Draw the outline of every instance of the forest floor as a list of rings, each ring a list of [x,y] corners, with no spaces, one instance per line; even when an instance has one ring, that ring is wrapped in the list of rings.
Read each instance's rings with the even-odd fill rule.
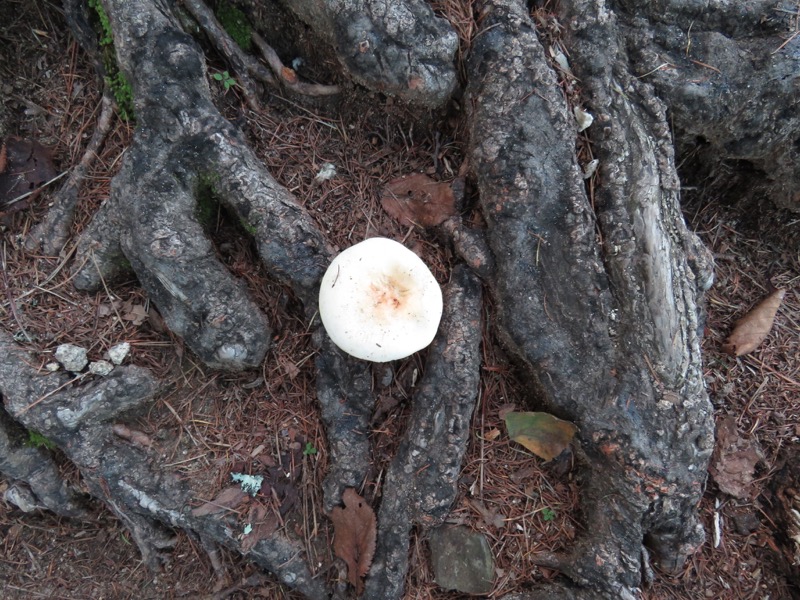
[[[69,265],[77,258],[71,241],[58,257],[25,250],[24,237],[46,212],[54,184],[0,219],[0,325],[47,363],[59,343],[81,344],[96,359],[119,341],[132,344],[131,362],[151,368],[165,384],[147,412],[131,415],[126,424],[149,438],[148,459],[192,482],[198,505],[215,497],[233,470],[274,467],[292,443],[303,442],[302,474],[296,482],[297,506],[283,524],[306,542],[307,553],[322,577],[332,576],[331,526],[321,507],[321,482],[326,469],[327,449],[314,398],[313,350],[297,303],[260,267],[251,241],[218,211],[208,229],[223,262],[246,282],[275,329],[272,347],[260,371],[234,375],[205,368],[169,332],[134,279],[91,296],[71,288]],[[700,511],[708,539],[678,575],[655,573],[654,581],[642,590],[642,599],[776,599],[798,597],[788,580],[782,525],[774,521],[774,477],[800,441],[800,260],[796,238],[800,217],[775,213],[754,215],[719,198],[702,198],[686,208],[686,219],[716,255],[716,282],[708,295],[704,348],[705,376],[719,422],[731,416],[738,443],[755,449],[754,473],[739,478],[739,499],[723,492],[711,478]],[[210,78],[222,112],[241,126],[273,175],[305,205],[334,244],[342,248],[374,234],[400,239],[423,255],[440,281],[445,281],[452,258],[425,232],[399,227],[380,207],[381,188],[396,177],[419,171],[450,180],[458,173],[462,146],[456,134],[438,136],[427,129],[410,127],[400,107],[377,97],[372,109],[342,114],[304,108],[276,93],[259,114],[249,111],[235,86],[229,90]],[[165,572],[149,573],[124,527],[103,506],[95,505],[90,519],[68,521],[43,512],[24,513],[1,498],[12,482],[0,479],[0,595],[4,598],[295,598],[243,559],[222,549],[215,562],[197,541],[181,532]],[[532,565],[536,553],[566,548],[583,527],[576,512],[577,487],[571,476],[569,459],[544,464],[508,438],[500,414],[505,408],[528,406],[520,384],[486,320],[483,373],[471,440],[450,521],[468,525],[488,536],[496,561],[496,586],[490,597],[523,590],[527,581],[552,578],[558,574]],[[89,61],[69,35],[58,6],[43,1],[7,0],[0,9],[0,131],[43,143],[59,173],[78,163],[97,119],[102,91]],[[380,390],[372,435],[375,463],[363,496],[372,501],[402,431],[414,382],[424,368],[424,352],[395,364],[391,383]],[[117,118],[82,192],[73,234],[80,233],[105,197],[133,134],[133,125]],[[773,285],[788,290],[768,338],[755,352],[735,359],[720,349],[735,323],[771,291]],[[459,598],[434,584],[424,539],[414,537],[406,598]],[[64,477],[82,490],[79,473],[61,458]],[[315,178],[327,162],[335,166],[336,176],[326,180]],[[229,68],[211,56],[209,74]],[[766,217],[774,219],[775,227],[762,226]]]

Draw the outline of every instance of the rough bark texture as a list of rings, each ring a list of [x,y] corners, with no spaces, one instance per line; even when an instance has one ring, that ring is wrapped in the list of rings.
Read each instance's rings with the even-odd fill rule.
[[[594,49],[593,69],[584,83],[598,98],[597,143],[604,181],[596,222],[574,153],[576,128],[524,8],[511,0],[494,2],[471,58],[468,104],[471,108],[472,161],[497,268],[491,285],[498,301],[498,323],[506,344],[535,379],[534,399],[580,427],[582,510],[587,530],[568,557],[551,557],[542,562],[558,568],[575,583],[607,598],[632,598],[640,582],[642,545],[646,542],[663,568],[675,569],[704,538],[694,512],[703,490],[707,463],[713,446],[712,410],[703,387],[696,317],[701,288],[710,284],[709,261],[681,218],[678,202],[678,185],[664,111],[649,89],[611,62],[624,48],[616,47],[612,20],[588,2],[582,16],[609,48]],[[686,257],[694,256],[703,268],[694,272]],[[601,229],[602,247],[598,247],[596,226]]]
[[[454,270],[452,280],[445,292],[445,312],[439,335],[430,348],[425,374],[413,399],[413,408],[406,435],[389,469],[383,490],[379,516],[378,542],[364,597],[379,600],[402,597],[408,565],[409,535],[412,527],[419,524],[425,531],[442,523],[455,499],[457,483],[464,453],[470,438],[470,420],[476,402],[480,371],[481,313],[481,289],[477,278],[462,266]]]
[[[347,355],[336,347],[321,327],[315,334],[315,341],[322,351],[316,356],[317,380],[317,396],[331,451],[331,468],[325,480],[324,498],[325,508],[327,512],[341,502],[342,493],[347,487],[360,488],[366,476],[370,463],[370,447],[368,437],[372,412],[375,400],[372,391],[372,374],[369,364]]]
[[[7,411],[26,427],[39,432],[56,444],[79,469],[93,497],[103,500],[130,530],[148,566],[157,570],[165,552],[174,542],[172,528],[182,528],[241,552],[239,529],[234,518],[224,514],[199,517],[192,516],[190,502],[194,499],[188,487],[175,475],[157,470],[158,461],[145,450],[133,446],[114,434],[113,423],[124,418],[125,412],[136,409],[151,399],[157,388],[157,382],[146,370],[136,367],[117,367],[107,378],[66,386],[63,374],[41,374],[27,364],[36,364],[32,357],[17,347],[8,334],[0,331],[0,388]],[[248,554],[255,563],[275,574],[280,580],[311,598],[327,598],[324,582],[313,578],[304,559],[302,545],[281,535],[274,535],[258,542]],[[25,461],[13,462],[16,469],[25,469]],[[71,501],[62,505],[63,512],[71,509]],[[59,484],[61,480],[55,477],[51,487]],[[9,474],[8,466],[4,464],[2,473]]]
[[[728,201],[761,196],[792,210],[800,210],[800,104],[796,100],[800,95],[800,44],[796,36],[796,4],[761,0],[701,3],[678,0],[650,2],[636,0],[622,3],[613,32],[623,47],[628,49],[632,74],[653,85],[654,91],[667,102],[677,143],[683,155],[700,154],[693,164],[701,167],[701,173],[690,174],[696,185],[702,176],[722,179],[707,185],[715,192],[731,191]],[[587,49],[600,40],[582,27],[578,37]],[[579,2],[570,18],[583,21]]]
[[[13,481],[20,481],[26,484],[34,496],[35,503],[62,516],[69,517],[77,517],[83,514],[78,495],[61,480],[57,467],[50,453],[45,448],[35,448],[27,445],[28,434],[4,409],[0,408],[0,472]]]
[[[261,258],[275,277],[291,285],[301,299],[311,298],[330,256],[325,242],[308,216],[285,189],[278,185],[247,146],[242,133],[221,116],[211,101],[202,53],[171,16],[168,5],[160,2],[111,2],[107,4],[120,66],[132,85],[136,99],[137,133],[119,174],[114,180],[110,199],[103,206],[78,246],[79,267],[75,282],[80,289],[96,289],[130,264],[172,331],[181,336],[203,361],[212,366],[235,369],[259,365],[266,352],[270,333],[267,322],[244,288],[215,258],[214,251],[197,218],[196,196],[201,192],[215,194],[256,237]]]
[[[287,7],[314,29],[316,33],[332,45],[339,61],[353,79],[371,89],[387,93],[424,106],[437,107],[446,102],[455,85],[456,80],[454,56],[458,46],[458,37],[447,22],[434,16],[430,6],[422,0],[399,0],[388,2],[381,0],[285,0]]]

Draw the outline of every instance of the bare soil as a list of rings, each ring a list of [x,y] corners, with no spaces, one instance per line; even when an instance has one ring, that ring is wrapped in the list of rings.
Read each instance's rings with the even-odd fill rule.
[[[260,371],[233,375],[204,368],[166,328],[133,279],[93,295],[78,294],[69,284],[72,242],[56,257],[25,251],[24,237],[45,214],[52,192],[50,187],[0,225],[1,295],[0,324],[48,363],[59,343],[82,344],[95,359],[119,341],[133,344],[132,362],[153,369],[166,383],[147,413],[133,415],[127,423],[152,441],[149,457],[192,483],[198,505],[216,496],[233,470],[272,466],[293,440],[309,441],[317,453],[304,456],[297,505],[281,526],[294,528],[306,541],[307,553],[322,577],[334,576],[330,523],[321,508],[321,485],[328,453],[314,398],[313,351],[299,307],[285,289],[270,280],[258,263],[251,242],[218,212],[210,228],[223,263],[247,282],[274,327],[273,345]],[[776,471],[791,457],[800,437],[800,337],[799,256],[795,241],[799,217],[768,210],[754,226],[751,211],[725,205],[725,198],[698,197],[687,208],[687,219],[713,251],[717,262],[716,282],[709,294],[704,346],[707,384],[719,417],[735,416],[739,434],[750,438],[763,453],[748,499],[733,499],[709,481],[701,512],[709,538],[677,577],[659,573],[641,595],[648,600],[715,598],[719,600],[797,598],[786,576],[785,548],[774,515],[770,483]],[[227,91],[212,80],[221,110],[240,125],[273,174],[309,209],[331,240],[342,248],[376,233],[402,240],[420,252],[442,282],[453,258],[420,230],[400,228],[380,207],[380,191],[387,182],[403,174],[422,171],[447,180],[455,176],[462,159],[458,132],[445,138],[409,125],[401,108],[383,97],[340,117],[307,109],[275,94],[262,113],[251,112],[235,87]],[[0,590],[3,598],[288,598],[295,597],[239,557],[222,550],[212,558],[197,540],[181,532],[166,571],[148,573],[126,531],[103,506],[94,505],[91,519],[63,520],[46,513],[26,514],[0,499]],[[575,510],[578,489],[570,477],[569,458],[545,464],[508,439],[499,411],[527,405],[511,366],[493,338],[491,321],[486,325],[481,396],[473,418],[473,434],[451,519],[486,533],[498,562],[494,597],[523,589],[527,580],[552,578],[558,574],[532,565],[536,553],[567,547],[583,526]],[[93,131],[102,92],[90,62],[70,36],[57,5],[45,1],[8,0],[0,6],[0,136],[19,135],[46,144],[60,173],[78,162]],[[370,500],[379,493],[379,482],[403,429],[415,377],[424,369],[424,352],[397,364],[392,383],[381,391],[372,434],[376,462],[364,495]],[[719,348],[735,322],[771,290],[771,284],[788,290],[769,337],[756,352],[735,359]],[[83,191],[73,234],[79,232],[106,196],[134,127],[118,118]],[[457,598],[433,584],[425,541],[414,539],[407,598]],[[474,26],[468,3],[438,3],[463,32]],[[325,162],[335,164],[337,175],[328,181],[314,181]],[[80,475],[63,460],[63,475],[80,488]],[[211,71],[227,69],[217,58],[209,56]],[[12,482],[0,479],[0,497]]]

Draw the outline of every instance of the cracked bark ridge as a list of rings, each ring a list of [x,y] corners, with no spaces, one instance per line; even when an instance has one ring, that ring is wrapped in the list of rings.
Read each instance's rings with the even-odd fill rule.
[[[572,582],[555,582],[540,592],[566,598],[577,585],[579,597],[632,598],[640,583],[643,542],[650,547],[662,568],[676,569],[704,537],[695,512],[704,488],[706,468],[713,446],[712,410],[702,380],[697,317],[703,291],[711,282],[709,255],[683,222],[678,201],[679,188],[663,104],[616,60],[626,49],[615,46],[615,19],[601,3],[574,3],[602,45],[571,47],[571,60],[581,74],[582,85],[594,93],[598,114],[593,130],[602,171],[597,222],[586,194],[574,149],[577,129],[523,5],[509,0],[493,1],[470,59],[467,107],[471,107],[471,159],[488,228],[487,235],[497,266],[490,287],[497,300],[499,333],[504,343],[530,375],[532,398],[559,416],[579,425],[581,508],[585,531],[567,556],[540,556],[536,562],[561,570]],[[597,247],[597,225],[602,230],[602,247]]]
[[[470,438],[471,417],[476,401],[480,375],[481,311],[482,301],[480,281],[463,265],[453,269],[451,281],[445,291],[445,312],[439,333],[429,350],[425,374],[413,398],[413,408],[404,439],[389,469],[384,486],[379,514],[378,540],[374,560],[366,584],[365,598],[378,600],[402,598],[408,564],[409,534],[414,523],[426,530],[443,523],[455,498],[462,460]]]
[[[716,0],[709,6],[686,0],[670,0],[656,4],[640,1],[625,3],[618,13],[616,32],[629,50],[630,70],[652,85],[669,106],[671,119],[682,155],[699,154],[705,167],[727,163],[736,167],[724,169],[722,180],[714,183],[739,195],[766,196],[778,205],[800,211],[800,149],[800,104],[786,100],[798,96],[798,73],[800,69],[800,40],[790,38],[796,31],[796,7],[789,10],[769,0],[729,3]],[[590,24],[575,33],[588,45],[598,41]],[[572,13],[575,24],[583,21],[578,3]]]
[[[283,0],[287,7],[315,30],[316,34],[332,45],[338,59],[349,76],[367,88],[389,94],[418,105],[434,108],[443,105],[448,99],[456,83],[454,58],[458,45],[457,34],[446,21],[435,16],[429,5],[422,0],[400,0],[389,2],[378,0]]]
[[[7,411],[26,427],[38,431],[54,442],[77,467],[92,495],[106,503],[129,529],[148,567],[157,570],[174,542],[174,529],[181,528],[241,553],[240,531],[235,519],[224,515],[194,517],[191,512],[194,495],[175,475],[157,470],[158,457],[152,452],[134,446],[113,434],[113,422],[149,401],[159,385],[147,370],[135,366],[117,367],[108,377],[68,387],[62,374],[40,375],[30,364],[35,364],[34,359],[14,343],[9,335],[0,330],[0,389]],[[279,534],[258,542],[247,555],[253,562],[276,575],[283,583],[314,599],[329,598],[324,583],[313,578],[306,563],[302,544]],[[32,399],[41,399],[35,406]]]
[[[243,285],[220,264],[196,216],[196,197],[201,190],[211,191],[255,236],[261,258],[273,276],[292,287],[303,301],[310,299],[331,253],[310,217],[272,177],[249,149],[241,132],[223,118],[211,102],[202,53],[189,36],[183,33],[166,4],[157,0],[108,0],[106,7],[112,26],[119,64],[134,89],[137,129],[119,174],[113,179],[111,195],[78,243],[75,286],[92,291],[131,266],[173,332],[183,337],[191,349],[209,366],[234,369],[256,366],[263,360],[271,336],[268,324]]]
[[[0,472],[11,481],[22,481],[29,487],[39,504],[58,515],[66,517],[78,517],[84,514],[80,496],[61,479],[56,465],[49,451],[43,448],[34,448],[25,444],[28,438],[26,431],[12,419],[4,409],[0,408]]]
[[[317,396],[331,454],[329,471],[323,484],[324,506],[326,513],[341,503],[342,493],[348,487],[360,489],[371,463],[369,441],[370,423],[374,402],[370,364],[365,361],[353,358],[342,351],[331,341],[323,327],[319,326],[314,335],[314,341],[319,350],[315,360],[317,375]]]

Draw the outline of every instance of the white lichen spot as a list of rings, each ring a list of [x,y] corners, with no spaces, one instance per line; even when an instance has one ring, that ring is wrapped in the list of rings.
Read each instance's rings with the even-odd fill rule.
[[[254,496],[260,491],[264,478],[260,475],[250,475],[242,473],[232,473],[231,476],[232,480],[240,484],[241,488],[244,492]]]
[[[247,350],[242,344],[225,344],[217,349],[216,355],[219,360],[224,362],[241,361],[247,356]]]
[[[334,177],[337,173],[335,166],[331,163],[324,163],[314,179],[315,182],[318,183],[329,180]]]

